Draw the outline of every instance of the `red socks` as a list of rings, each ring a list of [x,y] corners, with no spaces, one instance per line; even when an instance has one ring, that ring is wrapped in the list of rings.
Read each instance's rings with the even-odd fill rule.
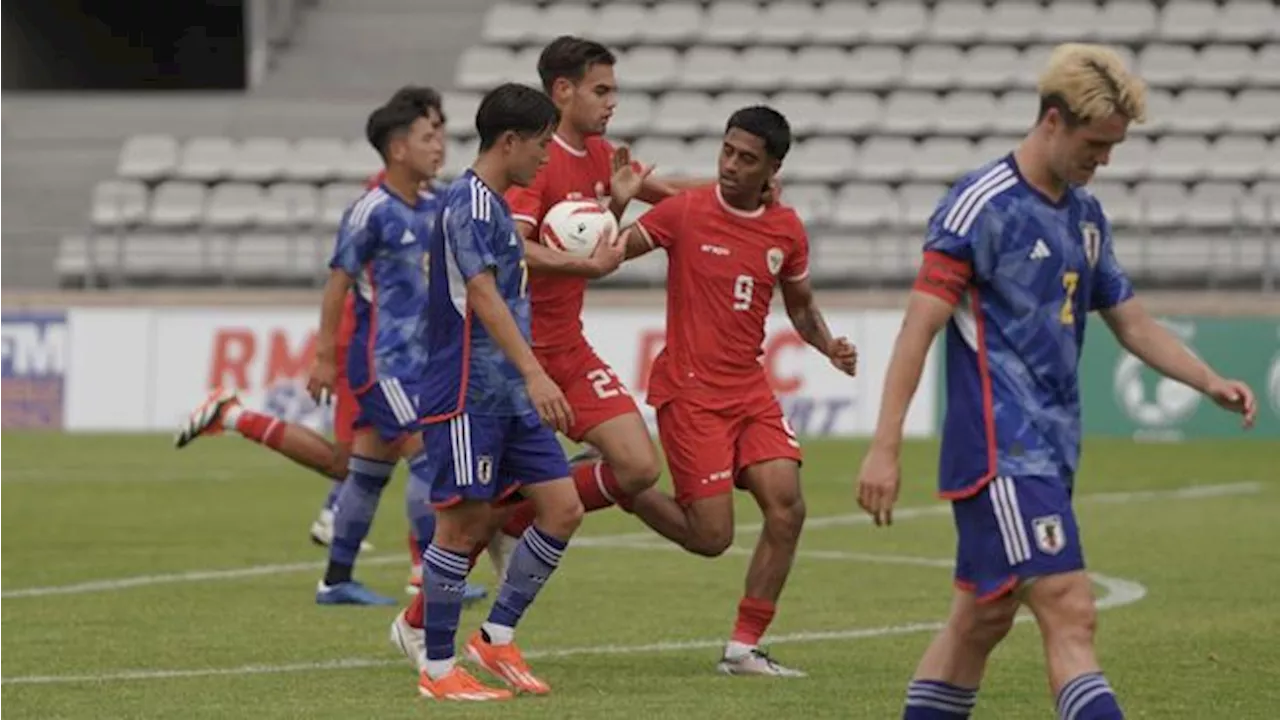
[[[589,512],[616,504],[629,512],[631,505],[630,498],[623,492],[611,468],[602,461],[577,463],[572,469],[572,477],[576,488],[586,511]]]
[[[286,424],[277,418],[249,410],[242,410],[236,421],[235,430],[244,437],[272,449],[279,449],[283,440]]]
[[[621,489],[611,468],[600,460],[576,463],[571,469],[571,476],[586,513],[616,505],[629,512],[632,505],[631,498]],[[503,526],[502,532],[511,537],[521,537],[526,529],[532,525],[536,515],[534,504],[528,499],[517,504],[511,516]]]
[[[757,646],[772,620],[776,612],[776,604],[766,600],[744,596],[739,604],[737,618],[731,640],[746,645]]]

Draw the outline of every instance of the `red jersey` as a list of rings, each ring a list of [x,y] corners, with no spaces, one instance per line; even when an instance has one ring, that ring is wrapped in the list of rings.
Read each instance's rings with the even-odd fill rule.
[[[664,201],[640,217],[636,225],[651,245],[665,249],[668,255],[666,342],[653,367],[648,400],[656,408],[678,395],[710,399],[733,397],[731,393],[768,382],[760,360],[770,304],[777,281],[799,281],[808,276],[808,241],[803,224],[792,208],[782,205],[763,206],[749,213],[726,204],[717,185],[689,190]]]
[[[591,199],[605,197],[610,193],[612,145],[601,136],[587,136],[584,150],[574,149],[557,135],[548,149],[548,161],[539,171],[530,187],[512,187],[505,196],[515,220],[530,223],[535,229],[535,238],[545,213],[553,206],[564,199]],[[532,334],[534,347],[541,351],[571,346],[583,342],[582,311],[587,279],[568,275],[530,272],[529,289],[532,311]]]
[[[338,330],[337,341],[337,346],[341,348],[348,347],[356,326],[355,309],[355,292],[349,292],[346,297]],[[376,188],[385,178],[386,172],[384,168],[366,180],[365,186],[366,190]],[[344,353],[341,358],[345,361]]]

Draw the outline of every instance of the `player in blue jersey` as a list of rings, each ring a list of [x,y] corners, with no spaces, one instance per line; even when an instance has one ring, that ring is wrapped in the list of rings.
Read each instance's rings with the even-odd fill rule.
[[[513,552],[505,578],[488,619],[466,644],[467,657],[520,692],[546,694],[550,687],[531,673],[513,640],[514,628],[556,567],[584,512],[555,432],[567,430],[574,418],[564,396],[537,361],[530,347],[531,317],[524,245],[502,194],[512,186],[530,184],[545,159],[559,113],[541,90],[507,83],[485,95],[475,116],[481,151],[474,165],[443,192],[441,216],[429,242],[430,261],[427,342],[433,365],[422,392],[425,455],[414,462],[414,483],[426,478],[437,513],[436,533],[424,556],[425,660],[418,687],[423,696],[449,700],[497,700],[511,697],[509,690],[486,687],[455,662],[455,639],[470,554],[497,529],[493,506],[519,490],[537,505],[537,517]]]
[[[423,339],[427,293],[426,242],[437,215],[435,196],[421,189],[439,166],[443,151],[443,115],[439,107],[392,100],[370,114],[365,130],[369,141],[385,160],[385,179],[356,200],[343,214],[323,298],[315,366],[308,388],[317,399],[332,395],[338,375],[337,336],[345,299],[355,287],[355,326],[346,363],[346,374],[359,406],[349,471],[337,498],[328,566],[315,594],[317,603],[393,605],[395,600],[374,593],[351,577],[356,555],[370,527],[382,493],[399,457],[412,457],[422,451],[416,430],[421,383],[427,370],[427,352]],[[423,505],[417,523],[432,522],[432,512]]]
[[[958,539],[954,600],[948,622],[926,651],[908,688],[903,717],[909,720],[968,718],[990,653],[1010,629],[1020,604],[1027,604],[1037,620],[1044,643],[1048,677],[1060,719],[1113,720],[1124,716],[1099,666],[1093,644],[1095,605],[1071,501],[1081,441],[1078,364],[1088,312],[1098,311],[1123,347],[1163,374],[1191,386],[1252,424],[1256,406],[1249,386],[1223,378],[1189,352],[1145,311],[1115,257],[1110,227],[1097,199],[1082,188],[1123,139],[1130,124],[1145,119],[1145,88],[1113,51],[1097,46],[1070,44],[1056,48],[1039,82],[1040,108],[1036,125],[1013,153],[963,177],[944,197],[930,220],[924,257],[887,374],[876,433],[859,475],[858,500],[878,525],[890,523],[900,483],[899,457],[903,422],[935,333],[946,326],[947,396],[939,475],[940,495],[952,501]]]

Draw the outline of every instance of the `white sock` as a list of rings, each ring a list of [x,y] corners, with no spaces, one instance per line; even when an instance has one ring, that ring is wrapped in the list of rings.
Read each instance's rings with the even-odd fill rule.
[[[453,670],[456,659],[452,657],[444,660],[436,660],[426,659],[424,668],[430,678],[434,680],[437,680],[447,675]]]
[[[740,659],[749,655],[752,651],[756,649],[756,645],[751,645],[732,640],[727,643],[724,654],[727,659],[734,660]]]
[[[482,630],[488,637],[491,645],[507,645],[513,643],[515,629],[513,628],[488,622],[482,623]]]
[[[231,430],[235,430],[239,418],[242,412],[242,407],[238,404],[231,404],[224,407],[221,420],[224,427]]]

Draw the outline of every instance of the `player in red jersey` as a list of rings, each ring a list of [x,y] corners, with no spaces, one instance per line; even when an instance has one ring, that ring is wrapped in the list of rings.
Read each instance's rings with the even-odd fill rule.
[[[764,525],[748,570],[735,627],[717,669],[731,675],[801,676],[805,673],[778,665],[757,647],[775,612],[775,607],[792,564],[806,512],[799,479],[800,444],[785,419],[760,362],[765,324],[775,287],[780,287],[790,321],[800,336],[849,376],[856,372],[857,352],[847,338],[833,337],[815,301],[809,279],[808,241],[803,224],[790,206],[763,203],[762,196],[790,147],[791,135],[786,119],[773,109],[758,106],[741,109],[729,119],[719,160],[719,184],[688,190],[657,205],[623,232],[628,258],[662,247],[668,253],[666,344],[653,366],[648,402],[656,408],[659,432],[675,490],[674,498],[653,490],[635,498],[636,514],[661,518],[661,523],[690,552],[714,558],[727,550],[734,540],[733,487],[749,490],[763,513]]]
[[[588,280],[610,274],[623,259],[622,244],[601,244],[590,258],[579,258],[541,246],[538,229],[545,212],[564,199],[607,199],[611,210],[620,217],[633,197],[653,204],[677,192],[681,184],[649,177],[652,169],[632,162],[626,149],[616,149],[602,136],[616,105],[615,56],[600,43],[565,35],[546,46],[539,59],[538,71],[545,89],[562,114],[545,164],[528,188],[513,188],[506,197],[526,244],[533,315],[533,349],[539,361],[564,393],[574,411],[575,421],[567,434],[573,441],[584,442],[598,449],[602,459],[588,456],[573,464],[574,480],[587,512],[616,504],[630,510],[632,498],[653,486],[659,475],[659,461],[646,427],[633,398],[609,364],[600,358],[584,337],[581,315]],[[527,503],[518,508],[494,544],[501,565],[504,545],[510,545],[532,521],[532,506]]]

